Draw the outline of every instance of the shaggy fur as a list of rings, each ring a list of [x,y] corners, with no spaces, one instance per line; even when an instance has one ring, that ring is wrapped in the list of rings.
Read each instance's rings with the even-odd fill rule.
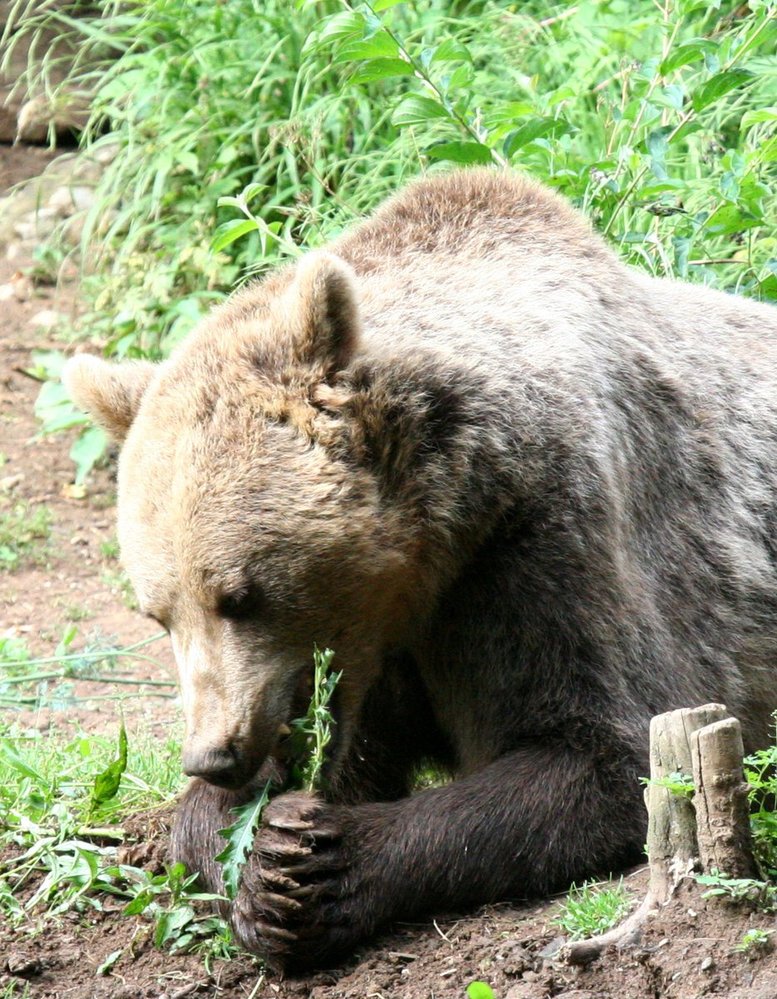
[[[338,736],[326,799],[286,794],[270,805],[230,915],[239,940],[280,967],[329,962],[388,920],[550,891],[638,860],[646,831],[639,777],[647,772],[648,719],[672,708],[720,700],[743,722],[748,749],[764,742],[777,697],[777,313],[771,308],[704,288],[650,278],[624,267],[574,211],[552,194],[513,174],[476,170],[419,180],[330,247],[238,294],[217,310],[159,369],[74,362],[68,376],[74,394],[126,441],[119,471],[119,517],[122,554],[143,608],[172,630],[188,731],[183,765],[196,779],[181,802],[174,851],[218,890],[221,829],[278,743],[278,727],[297,711],[313,642],[333,647],[344,674],[337,697]],[[414,774],[424,760],[453,773],[451,784],[411,795]]]

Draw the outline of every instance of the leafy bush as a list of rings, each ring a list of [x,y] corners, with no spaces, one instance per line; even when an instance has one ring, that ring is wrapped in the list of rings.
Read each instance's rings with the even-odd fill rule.
[[[745,759],[745,777],[749,786],[754,853],[762,873],[777,884],[777,732],[773,744],[759,751]]]

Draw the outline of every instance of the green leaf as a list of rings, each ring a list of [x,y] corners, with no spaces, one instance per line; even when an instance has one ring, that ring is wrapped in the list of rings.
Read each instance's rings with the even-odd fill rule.
[[[459,163],[468,164],[492,164],[492,154],[490,149],[484,144],[477,142],[460,142],[445,142],[434,145],[425,150],[425,154],[432,160],[448,160]]]
[[[199,161],[197,155],[190,151],[182,151],[175,154],[175,159],[178,164],[196,176],[199,170]]]
[[[121,778],[127,767],[127,757],[128,743],[125,726],[122,720],[119,733],[118,756],[110,765],[95,778],[90,805],[90,811],[114,797],[119,789]]]
[[[246,206],[259,194],[267,190],[267,185],[255,182],[246,186],[236,200],[239,206]],[[219,205],[224,199],[219,199]]]
[[[553,137],[571,132],[573,127],[563,118],[539,117],[530,120],[515,131],[509,133],[505,140],[504,147],[505,155],[509,158],[519,149],[540,138]]]
[[[46,786],[47,782],[41,774],[29,765],[19,756],[14,748],[8,740],[2,739],[0,742],[0,757],[15,770],[24,776],[29,778],[40,788]]]
[[[777,121],[777,107],[768,107],[746,112],[743,116],[740,125],[741,129],[755,124],[765,122],[772,122]]]
[[[357,34],[362,34],[365,28],[365,20],[363,14],[353,11],[344,11],[326,19],[325,25],[317,35],[316,42],[318,43],[352,37]]]
[[[467,988],[467,993],[468,999],[495,999],[495,995],[490,986],[483,982],[475,981],[470,984]]]
[[[387,78],[400,76],[413,75],[414,71],[410,63],[402,59],[394,59],[381,58],[370,60],[354,72],[350,78],[350,83],[365,83]]]
[[[708,232],[718,235],[740,232],[754,227],[760,224],[760,220],[748,213],[744,213],[734,204],[725,204],[718,208],[706,221],[704,227]]]
[[[375,1],[371,4],[373,11],[377,13],[388,9],[398,5],[400,3],[405,1],[403,0],[373,0]]]
[[[258,223],[253,219],[236,219],[227,222],[218,227],[211,244],[211,251],[215,253],[218,252],[242,236],[259,228]]]
[[[392,123],[398,126],[422,124],[437,119],[446,119],[450,116],[448,112],[437,100],[421,95],[411,95],[403,100],[395,110],[392,116]]]
[[[58,350],[44,351],[35,350],[30,353],[33,365],[34,376],[43,379],[59,379],[65,362],[67,358],[63,352]]]
[[[268,781],[257,798],[239,807],[230,810],[236,817],[236,821],[226,829],[219,830],[219,834],[227,840],[227,845],[215,859],[222,865],[222,873],[227,896],[232,900],[236,897],[244,864],[253,844],[263,811],[269,801],[271,782]]]
[[[704,59],[705,54],[716,51],[718,47],[716,43],[707,39],[697,38],[686,41],[673,48],[665,60],[660,64],[660,74],[664,76],[679,68]]]
[[[370,38],[347,42],[341,47],[333,62],[337,63],[384,58],[396,59],[399,55],[399,45],[385,30],[381,30]]]
[[[138,915],[145,911],[154,899],[154,892],[146,888],[127,904],[122,911],[124,915]]]
[[[432,51],[431,63],[440,62],[454,62],[463,61],[471,63],[473,60],[472,55],[465,45],[454,39],[448,39]]]
[[[75,481],[76,485],[81,485],[98,460],[103,456],[108,445],[108,436],[102,428],[95,426],[89,426],[76,439],[70,449],[69,456],[76,466],[76,472]]]
[[[108,974],[123,954],[123,948],[110,953],[98,967],[94,973],[98,976],[103,976]]]
[[[162,912],[158,918],[154,938],[154,945],[161,948],[172,939],[178,936],[183,928],[189,925],[195,919],[195,913],[192,907],[183,905],[170,911]]]
[[[731,69],[719,73],[708,80],[693,93],[692,101],[694,110],[698,112],[709,106],[728,93],[753,79],[754,74],[748,70],[740,69]]]

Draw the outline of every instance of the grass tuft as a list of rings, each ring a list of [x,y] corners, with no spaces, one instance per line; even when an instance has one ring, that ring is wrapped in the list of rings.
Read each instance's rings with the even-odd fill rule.
[[[630,899],[621,879],[615,887],[604,887],[596,882],[585,882],[580,886],[573,885],[555,921],[569,936],[571,940],[583,939],[603,933],[617,924],[627,915],[630,907]]]

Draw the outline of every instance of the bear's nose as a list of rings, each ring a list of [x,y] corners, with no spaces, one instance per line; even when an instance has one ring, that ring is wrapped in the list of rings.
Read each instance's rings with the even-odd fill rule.
[[[184,748],[182,763],[184,772],[189,776],[202,778],[210,783],[227,788],[234,786],[239,776],[239,758],[231,746],[221,747],[212,747],[196,747]]]

